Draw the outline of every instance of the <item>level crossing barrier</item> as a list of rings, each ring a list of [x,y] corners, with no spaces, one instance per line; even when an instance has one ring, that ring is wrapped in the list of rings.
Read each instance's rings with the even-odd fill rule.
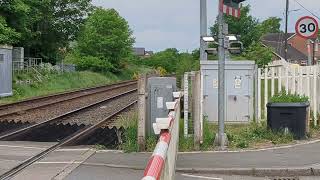
[[[157,118],[155,124],[154,122],[153,127],[155,134],[159,134],[160,136],[159,140],[153,153],[149,160],[144,172],[144,176],[141,180],[173,180],[175,176],[175,171],[179,140],[179,130],[180,108],[181,110],[180,104],[180,100],[183,95],[183,92],[174,92],[173,94],[175,101],[166,103],[167,109],[171,110],[170,111],[167,118]]]

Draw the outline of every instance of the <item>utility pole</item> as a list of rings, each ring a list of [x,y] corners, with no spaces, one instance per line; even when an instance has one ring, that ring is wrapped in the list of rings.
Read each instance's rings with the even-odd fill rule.
[[[200,60],[207,60],[207,55],[205,51],[207,47],[207,45],[206,43],[203,39],[203,37],[207,36],[207,0],[200,0]]]
[[[285,29],[285,60],[287,61],[288,44],[288,26],[289,10],[289,0],[286,0],[286,11],[285,16],[286,14]]]
[[[216,141],[215,143],[219,145],[221,150],[224,150],[227,144],[227,138],[224,131],[225,127],[224,128],[225,118],[225,43],[224,45],[225,37],[223,33],[224,31],[224,15],[222,11],[221,13],[220,6],[219,4],[218,13],[219,11],[218,20],[219,29],[218,36],[219,44],[218,51],[219,51],[218,74],[219,89],[218,90],[218,110],[219,108],[218,115],[218,119],[219,131],[216,137]]]

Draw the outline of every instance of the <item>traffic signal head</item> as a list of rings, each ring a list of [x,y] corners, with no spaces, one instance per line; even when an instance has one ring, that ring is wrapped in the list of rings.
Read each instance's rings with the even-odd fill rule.
[[[228,6],[231,7],[236,8],[240,8],[240,3],[246,0],[223,0],[223,3]]]

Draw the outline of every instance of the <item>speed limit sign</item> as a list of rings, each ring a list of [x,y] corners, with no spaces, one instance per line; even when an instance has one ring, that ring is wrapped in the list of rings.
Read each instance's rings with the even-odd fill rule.
[[[317,36],[319,30],[319,26],[317,20],[315,18],[308,16],[306,16],[299,19],[296,24],[296,33],[300,36],[307,39],[312,38]]]

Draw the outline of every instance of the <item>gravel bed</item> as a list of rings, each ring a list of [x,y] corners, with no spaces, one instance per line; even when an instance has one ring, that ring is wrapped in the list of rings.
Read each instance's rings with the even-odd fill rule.
[[[74,98],[86,98],[89,96],[94,96],[95,93],[102,93],[107,90],[109,90],[112,88],[116,88],[122,86],[126,84],[135,84],[135,82],[128,82],[128,83],[109,85],[104,86],[88,89],[80,90],[68,93],[64,93],[45,97],[37,99],[38,98],[28,100],[16,103],[14,103],[6,105],[0,105],[0,116],[5,114],[18,112],[20,111],[24,111],[31,108],[35,108],[61,102],[62,101],[68,100]]]
[[[50,105],[26,111],[22,111],[17,114],[8,115],[6,116],[0,117],[0,121],[11,121],[20,122],[18,121],[25,122],[30,122],[28,123],[36,122],[36,123],[45,121],[71,111],[94,103],[115,95],[129,91],[134,89],[138,86],[136,84],[116,89],[114,89],[107,91],[101,93],[95,94],[81,98],[74,99],[69,101],[65,101],[60,103]],[[136,93],[135,96],[137,96]]]
[[[111,115],[115,112],[120,110],[137,100],[137,96],[135,92],[129,94],[113,100],[103,103],[93,107],[87,109],[83,111],[79,112],[76,113],[71,116],[67,117],[61,119],[60,122],[61,123],[65,125],[69,124],[73,125],[75,124],[80,125],[84,125],[88,126],[89,125],[93,125],[103,120],[107,117]]]

